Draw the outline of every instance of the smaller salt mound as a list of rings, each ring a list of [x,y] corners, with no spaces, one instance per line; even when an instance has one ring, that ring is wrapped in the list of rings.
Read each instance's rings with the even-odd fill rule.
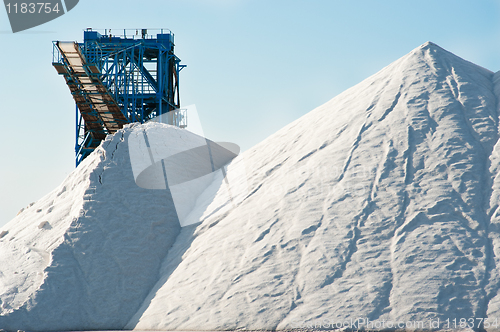
[[[133,129],[132,125],[107,138],[98,149],[83,162],[58,188],[24,211],[0,230],[3,235],[0,240],[0,327],[6,329],[45,330],[121,329],[136,311],[158,278],[160,264],[179,233],[180,227],[170,193],[166,190],[150,190],[141,188],[135,184],[130,161],[127,139]],[[142,126],[149,132],[160,130],[178,131],[182,129],[155,123]],[[182,141],[169,141],[170,144],[183,145]]]

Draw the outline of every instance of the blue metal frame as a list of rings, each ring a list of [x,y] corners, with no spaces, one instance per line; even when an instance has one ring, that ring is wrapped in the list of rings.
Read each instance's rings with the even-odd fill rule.
[[[156,117],[164,122],[174,125],[182,126],[184,114],[179,111],[180,104],[179,91],[179,73],[186,66],[179,63],[180,59],[174,54],[174,36],[171,31],[162,29],[153,31],[144,29],[128,30],[123,30],[123,35],[113,35],[110,30],[105,30],[103,34],[88,28],[84,33],[84,42],[78,45],[86,63],[85,67],[89,77],[107,89],[106,94],[111,96],[125,117],[127,123],[138,122],[143,123]],[[85,121],[81,114],[85,112],[77,107],[76,122],[76,144],[75,148],[77,165],[95,149],[109,132],[103,125],[99,129],[86,127]],[[68,84],[74,83],[71,76],[71,65],[54,42],[54,51],[53,64],[60,74],[64,75]],[[98,112],[89,111],[89,105],[85,102],[86,114],[99,118]],[[73,87],[72,93],[78,106],[77,97],[78,93]],[[96,123],[104,123],[98,119]],[[64,69],[57,68],[64,65]]]

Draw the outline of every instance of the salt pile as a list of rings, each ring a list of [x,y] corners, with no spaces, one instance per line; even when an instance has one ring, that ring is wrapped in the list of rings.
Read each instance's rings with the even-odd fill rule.
[[[159,268],[169,248],[174,242],[181,229],[168,191],[152,191],[138,187],[130,175],[132,173],[125,135],[123,131],[106,139],[98,150],[84,161],[64,182],[61,186],[24,211],[1,229],[6,233],[0,240],[0,296],[1,306],[0,327],[6,329],[41,330],[111,329],[121,329],[139,308],[143,300],[158,279]]]
[[[500,175],[499,114],[497,99],[500,95],[499,75],[464,60],[429,42],[271,136],[232,161],[225,170],[233,188],[229,196],[222,174],[215,172],[210,184],[195,200],[189,218],[198,218],[198,222],[181,228],[170,191],[139,188],[134,180],[127,141],[138,125],[130,126],[111,137],[55,190],[0,229],[0,327],[7,329],[48,330],[103,329],[211,330],[232,329],[285,329],[347,322],[403,322],[452,324],[462,319],[488,318],[491,325],[500,314],[498,259],[500,255]],[[183,130],[154,123],[141,126],[148,134],[163,131],[179,133]],[[160,144],[183,145],[184,139]]]

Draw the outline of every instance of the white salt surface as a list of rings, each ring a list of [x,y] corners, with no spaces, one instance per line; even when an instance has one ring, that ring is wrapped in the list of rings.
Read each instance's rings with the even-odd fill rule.
[[[0,229],[0,259],[0,327],[8,329],[51,330],[102,329],[173,330],[287,329],[317,322],[343,322],[347,320],[422,322],[483,318],[500,319],[500,259],[500,154],[497,98],[500,94],[499,76],[460,58],[428,42],[366,80],[319,107],[233,160],[226,170],[231,186],[225,186],[221,173],[213,174],[213,181],[196,199],[188,219],[195,224],[181,228],[168,191],[143,189],[135,184],[126,140],[136,126],[128,127],[111,137],[55,190]],[[142,126],[152,136],[164,130],[177,131],[182,129],[155,124]],[[183,145],[183,139],[163,144]]]
[[[60,187],[23,212],[0,230],[9,232],[0,240],[0,300],[1,306],[0,327],[6,329],[42,330],[121,329],[140,306],[144,298],[158,279],[159,267],[180,229],[170,196],[166,190],[160,191],[142,189],[135,184],[130,163],[125,130],[109,138],[69,176]],[[42,228],[37,227],[46,220],[46,225]]]

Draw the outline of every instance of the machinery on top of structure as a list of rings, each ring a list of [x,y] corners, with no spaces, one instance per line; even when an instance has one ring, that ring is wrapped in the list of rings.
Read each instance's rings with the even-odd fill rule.
[[[187,124],[186,111],[180,109],[179,86],[179,73],[184,67],[174,52],[174,34],[169,30],[154,30],[153,34],[146,29],[122,30],[124,35],[113,35],[109,29],[102,34],[89,28],[84,33],[84,43],[55,41],[53,47],[53,65],[59,74],[64,76],[76,104],[76,166],[92,152],[108,134],[113,134],[128,123],[137,122],[143,123],[149,120],[154,120],[184,128]]]

